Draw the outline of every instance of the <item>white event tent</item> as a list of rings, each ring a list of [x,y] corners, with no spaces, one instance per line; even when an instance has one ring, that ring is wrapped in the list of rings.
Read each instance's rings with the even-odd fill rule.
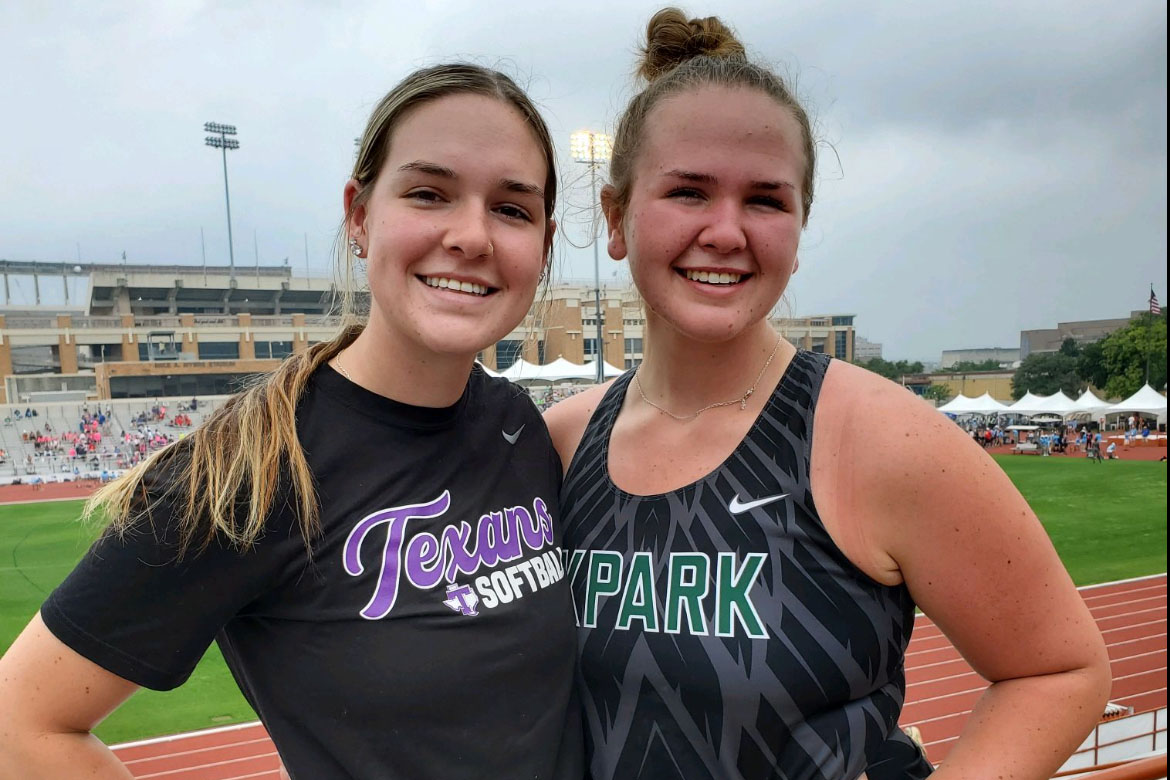
[[[603,364],[604,379],[610,379],[621,375],[625,372],[623,370],[615,367],[607,362]],[[589,370],[588,377],[591,379],[596,376],[596,366],[595,361],[590,361],[584,365]]]
[[[1060,391],[1055,394],[1041,398],[1036,405],[1041,413],[1063,417],[1077,412],[1076,402]]]
[[[1090,416],[1095,416],[1108,410],[1111,404],[1095,396],[1090,389],[1086,389],[1074,402],[1074,409],[1072,413],[1077,415],[1086,414]]]
[[[1030,416],[1042,413],[1046,411],[1042,406],[1045,397],[1035,395],[1029,390],[1024,396],[1008,407],[1007,412],[1013,414],[1018,414],[1026,416]]]
[[[584,380],[593,380],[592,366],[575,364],[561,357],[551,363],[538,367],[540,371],[539,378],[547,381]]]
[[[1117,404],[1108,407],[1107,412],[1111,414],[1118,413],[1137,412],[1156,415],[1163,418],[1167,413],[1167,398],[1153,389],[1148,383],[1131,396]]]
[[[968,414],[990,414],[1008,411],[1008,407],[991,397],[986,391],[981,397],[971,398],[961,394],[942,406],[938,407],[938,411],[958,416]]]
[[[953,415],[974,414],[972,404],[976,399],[960,394],[945,404],[937,407],[937,411]]]
[[[573,363],[562,357],[546,365],[536,365],[520,359],[497,375],[517,383],[544,382],[554,383],[574,380],[588,382],[594,381],[596,376],[595,364],[591,362],[583,365]],[[610,364],[604,363],[605,379],[620,376],[623,372]]]
[[[518,359],[511,365],[498,374],[511,381],[529,381],[539,379],[540,366],[530,363],[522,359]]]
[[[991,397],[989,393],[985,392],[982,396],[974,399],[980,413],[987,414],[1006,412],[1010,409],[1008,406]]]

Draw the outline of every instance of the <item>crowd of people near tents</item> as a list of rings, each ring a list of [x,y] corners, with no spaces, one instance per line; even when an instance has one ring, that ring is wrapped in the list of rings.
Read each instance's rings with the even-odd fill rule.
[[[582,386],[578,385],[567,385],[544,388],[526,388],[534,403],[542,412],[556,403],[591,387],[591,385]]]
[[[1146,444],[1158,436],[1156,422],[1138,412],[1109,425],[1104,417],[1096,421],[1079,421],[1075,419],[1053,420],[1047,425],[1023,424],[1011,424],[1011,417],[997,415],[993,420],[986,417],[966,416],[959,422],[975,442],[986,449],[1004,446],[1014,447],[1014,452],[1029,452],[1046,456],[1054,454],[1072,455],[1077,453],[1098,461],[1120,458],[1116,431],[1122,431],[1123,450],[1137,444]]]

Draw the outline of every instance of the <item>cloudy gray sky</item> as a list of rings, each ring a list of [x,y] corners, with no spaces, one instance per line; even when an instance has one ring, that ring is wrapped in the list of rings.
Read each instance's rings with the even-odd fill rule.
[[[736,29],[753,54],[794,77],[814,116],[823,142],[818,194],[788,299],[796,313],[852,312],[860,334],[884,344],[886,356],[937,360],[940,349],[1018,345],[1018,331],[1068,320],[1121,316],[1145,306],[1151,282],[1165,304],[1167,239],[1167,11],[1162,0],[1026,2],[722,2],[682,4],[693,15],[719,14]],[[68,2],[9,0],[0,9],[0,259],[111,262],[201,263],[200,228],[210,264],[228,260],[220,155],[203,144],[205,120],[238,125],[241,148],[228,159],[237,264],[290,262],[299,274],[308,266],[324,275],[354,143],[374,102],[410,69],[456,57],[499,66],[521,80],[545,111],[563,159],[565,241],[558,246],[561,277],[592,278],[592,258],[582,211],[591,201],[585,169],[568,158],[568,135],[580,128],[609,129],[629,94],[635,46],[658,2],[596,0],[574,6],[553,0],[499,4],[462,0],[347,2]],[[602,275],[608,282],[626,271],[602,255]]]

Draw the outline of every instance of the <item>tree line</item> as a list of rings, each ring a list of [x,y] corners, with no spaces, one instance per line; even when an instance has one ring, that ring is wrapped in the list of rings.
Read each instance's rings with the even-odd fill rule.
[[[1012,380],[1012,397],[1017,400],[1029,392],[1039,395],[1049,395],[1062,391],[1074,398],[1090,385],[1098,389],[1107,398],[1126,398],[1148,383],[1157,390],[1165,390],[1167,382],[1167,315],[1164,310],[1160,315],[1145,313],[1133,319],[1124,327],[1098,341],[1081,345],[1071,338],[1065,339],[1058,352],[1031,353],[1022,361]],[[924,373],[921,361],[890,361],[879,358],[872,358],[856,364],[895,382],[901,382],[905,375]],[[946,370],[953,373],[987,372],[1001,370],[997,360],[960,361]],[[925,393],[926,397],[945,402],[950,396],[944,385],[933,385]]]
[[[1099,389],[1106,398],[1126,398],[1147,383],[1157,390],[1164,390],[1167,382],[1167,320],[1164,312],[1160,315],[1145,313],[1098,341],[1080,345],[1070,338],[1065,340],[1057,353],[1031,353],[1021,363],[1012,380],[1012,397],[1018,399],[1029,392],[1039,395],[1049,395],[1061,391],[1074,398],[1090,385]]]

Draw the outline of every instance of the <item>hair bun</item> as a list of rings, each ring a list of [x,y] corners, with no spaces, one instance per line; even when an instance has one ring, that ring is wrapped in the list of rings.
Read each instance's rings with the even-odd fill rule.
[[[679,8],[669,7],[657,12],[648,23],[646,41],[637,75],[651,82],[660,76],[686,61],[701,56],[724,58],[746,57],[745,49],[731,30],[716,17],[688,19]]]

